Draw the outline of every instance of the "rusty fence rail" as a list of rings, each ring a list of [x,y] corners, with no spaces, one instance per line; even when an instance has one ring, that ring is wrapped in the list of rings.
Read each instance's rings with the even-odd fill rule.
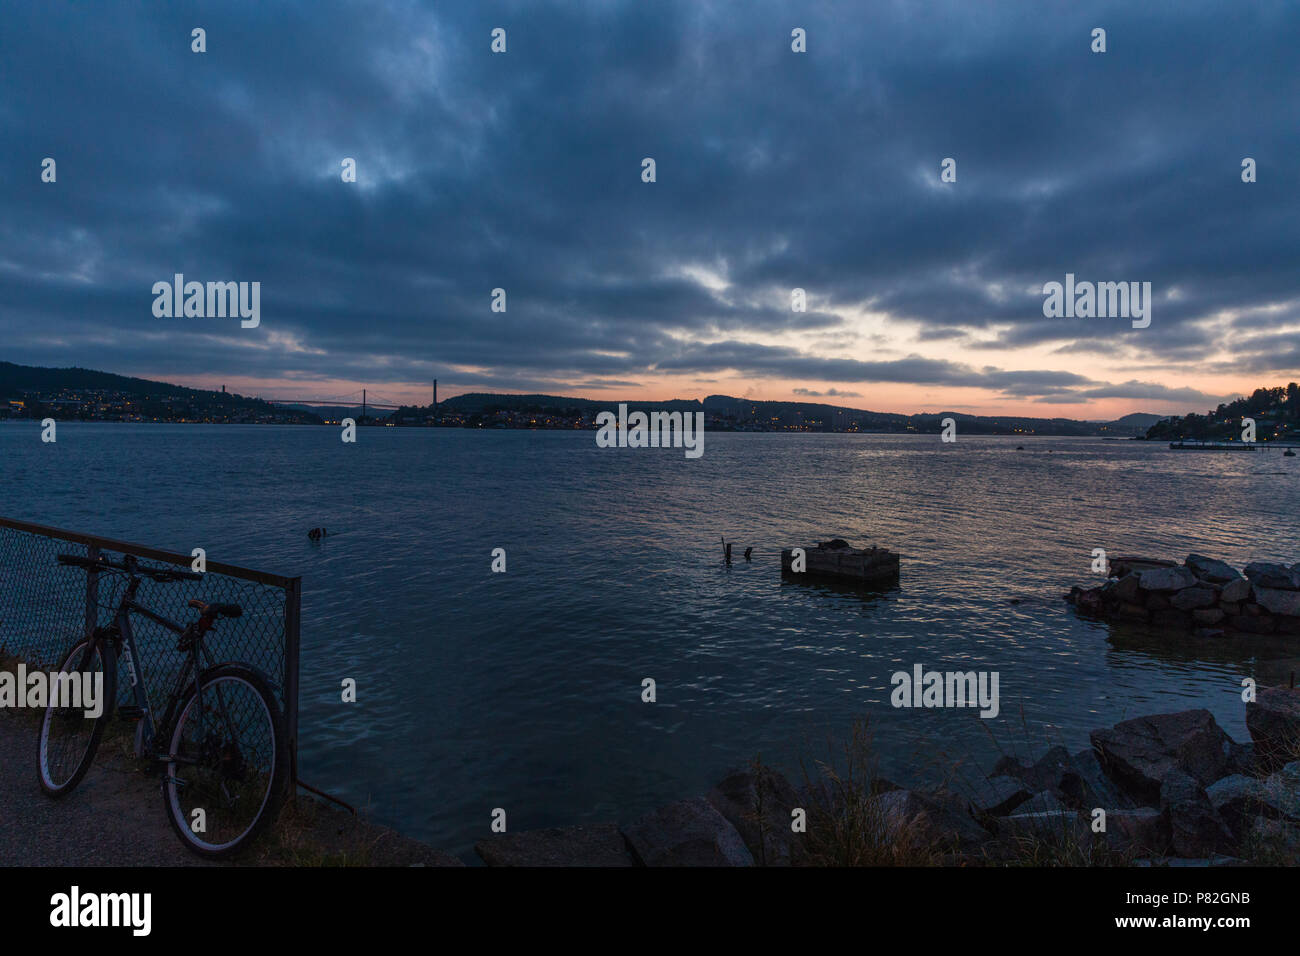
[[[64,653],[90,628],[110,624],[125,585],[124,575],[101,573],[57,564],[59,553],[118,560],[129,553],[147,563],[191,567],[192,557],[154,548],[0,517],[0,651],[44,668],[57,667]],[[144,577],[136,600],[167,619],[184,624],[196,615],[187,605],[188,599],[239,604],[244,613],[241,618],[224,620],[204,639],[215,661],[239,661],[260,669],[270,682],[283,710],[288,730],[292,780],[297,781],[298,685],[301,607],[301,579],[208,561],[203,580],[160,583]],[[175,648],[176,637],[139,614],[131,619],[140,657],[138,664],[151,700],[161,702],[169,693],[184,658]],[[131,703],[128,675],[118,674],[119,703]]]

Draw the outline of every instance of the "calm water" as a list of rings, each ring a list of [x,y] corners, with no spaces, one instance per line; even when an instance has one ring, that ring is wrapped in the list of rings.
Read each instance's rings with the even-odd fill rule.
[[[946,446],[935,437],[707,434],[704,458],[687,461],[680,450],[597,449],[593,434],[367,428],[348,446],[331,427],[60,424],[58,445],[41,445],[36,424],[0,425],[0,514],[184,551],[205,546],[210,558],[304,577],[301,775],[406,832],[461,854],[485,834],[493,807],[507,808],[510,829],[632,818],[665,802],[704,790],[729,767],[758,755],[797,773],[797,757],[825,755],[827,734],[843,737],[857,717],[869,716],[884,773],[901,780],[931,776],[940,753],[988,766],[1000,746],[1025,753],[1058,742],[1082,748],[1090,729],[1142,713],[1203,705],[1238,739],[1246,738],[1238,681],[1248,674],[1276,681],[1297,663],[1273,643],[1174,642],[1079,620],[1059,596],[1073,584],[1090,584],[1091,548],[1179,557],[1195,550],[1233,562],[1300,559],[1300,458],[1172,452],[1163,446],[1087,439],[961,438]],[[874,600],[780,580],[779,548],[833,536],[890,547],[903,555],[901,588]],[[999,671],[1002,715],[988,722],[971,710],[893,710],[889,676],[916,663],[937,669]],[[722,537],[756,550],[753,563],[721,564]],[[304,533],[318,524],[341,533],[316,546]],[[340,681],[357,679],[359,702],[340,703]],[[508,551],[507,574],[488,571],[495,547]],[[644,677],[657,681],[658,703],[639,700]]]

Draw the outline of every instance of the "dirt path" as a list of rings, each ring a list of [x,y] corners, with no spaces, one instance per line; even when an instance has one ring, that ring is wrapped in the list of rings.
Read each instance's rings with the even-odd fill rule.
[[[0,866],[191,866],[232,865],[204,860],[187,850],[171,829],[165,817],[158,776],[140,767],[127,752],[126,737],[107,735],[89,772],[75,791],[56,801],[45,796],[36,779],[37,723],[31,713],[0,710]],[[244,865],[287,866],[317,865],[462,866],[457,858],[301,794],[294,806],[286,809],[270,833],[239,862]]]

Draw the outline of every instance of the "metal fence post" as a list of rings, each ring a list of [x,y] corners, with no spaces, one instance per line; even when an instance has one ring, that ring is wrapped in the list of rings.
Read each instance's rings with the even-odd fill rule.
[[[301,601],[301,577],[294,577],[288,582],[285,591],[285,617],[284,688],[290,767],[290,783],[296,787],[298,776],[297,746],[298,740],[299,682]]]

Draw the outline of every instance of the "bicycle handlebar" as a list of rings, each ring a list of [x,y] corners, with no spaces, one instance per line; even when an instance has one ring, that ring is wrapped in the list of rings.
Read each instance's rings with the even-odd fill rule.
[[[121,562],[114,562],[106,558],[95,559],[79,555],[60,554],[56,557],[60,564],[81,567],[87,570],[112,570],[147,576],[160,583],[182,580],[203,580],[204,574],[187,570],[167,568],[145,567],[139,565],[132,559],[128,561],[125,557]]]

